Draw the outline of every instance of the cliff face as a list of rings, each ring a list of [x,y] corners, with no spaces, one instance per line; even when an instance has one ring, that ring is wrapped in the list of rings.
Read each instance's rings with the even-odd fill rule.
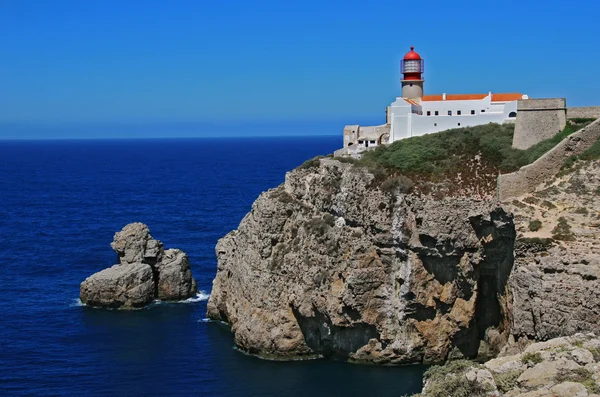
[[[600,287],[600,245],[598,241],[600,234],[600,162],[594,161],[584,164],[565,176],[553,179],[550,183],[540,186],[536,192],[507,203],[507,208],[516,214],[515,221],[519,233],[523,238],[517,239],[516,254],[516,264],[509,283],[513,298],[512,308],[513,318],[512,332],[516,338],[522,337],[539,340],[571,335],[577,332],[598,332],[600,321],[600,301],[598,294]],[[533,220],[539,222],[536,228],[540,230],[531,231],[530,224]]]
[[[491,202],[464,197],[426,198],[378,187],[370,173],[352,165],[324,158],[319,166],[299,168],[287,174],[285,184],[262,194],[236,230],[221,239],[217,246],[218,269],[208,306],[208,317],[230,322],[237,346],[250,353],[272,358],[337,357],[352,361],[397,364],[415,362],[440,362],[449,357],[472,357],[483,351],[487,341],[499,338],[509,329],[511,300],[506,288],[513,262],[515,231],[512,217]]]

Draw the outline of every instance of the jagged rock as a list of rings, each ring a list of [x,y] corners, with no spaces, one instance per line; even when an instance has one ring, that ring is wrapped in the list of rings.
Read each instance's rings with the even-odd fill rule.
[[[191,272],[187,256],[183,251],[175,249],[164,250],[163,245],[159,240],[153,239],[147,226],[142,223],[131,223],[115,234],[111,247],[117,252],[119,260],[118,264],[94,274],[86,279],[80,286],[80,298],[83,303],[89,306],[129,309],[142,307],[150,303],[155,299],[168,300],[180,300],[194,296],[197,290],[197,286]]]
[[[125,265],[135,263],[144,263],[155,264],[161,260],[164,250],[161,242],[152,238],[148,226],[142,223],[137,222],[126,225],[120,232],[115,233],[111,246],[118,254],[120,264]]]
[[[152,269],[148,264],[140,263],[133,263],[128,266],[116,265],[96,273],[89,277],[81,284],[80,293],[80,298],[82,302],[90,306],[113,308],[137,308],[142,307],[152,302],[155,296],[155,286]]]
[[[580,383],[572,382],[564,382],[551,388],[550,391],[556,395],[563,397],[588,397],[588,391],[584,385]]]
[[[600,339],[591,334],[577,334],[570,337],[559,338],[530,345],[521,353],[492,360],[485,363],[487,370],[483,370],[480,364],[473,363],[460,365],[457,372],[452,374],[454,382],[439,376],[425,376],[422,397],[429,397],[431,390],[445,390],[449,387],[465,389],[469,387],[486,390],[486,394],[506,397],[586,397],[597,396],[600,389],[599,363],[600,355],[596,347],[600,344]],[[449,389],[447,395],[453,395]],[[578,362],[578,357],[582,362]]]
[[[190,266],[187,255],[182,251],[178,249],[170,249],[165,251],[161,261],[157,263],[156,267],[158,275],[157,298],[163,300],[179,300],[188,298],[192,296],[196,293],[197,289],[196,281],[192,276]]]
[[[434,198],[383,191],[377,187],[372,174],[361,168],[331,160],[321,160],[321,166],[294,170],[287,174],[285,184],[262,194],[236,230],[220,240],[217,246],[218,269],[208,305],[208,317],[231,323],[236,345],[245,351],[266,357],[289,358],[308,356],[338,357],[352,361],[391,364],[418,362],[442,362],[451,353],[459,357],[475,357],[484,332],[492,326],[505,331],[504,313],[507,308],[506,284],[512,263],[514,232],[512,218],[490,201],[461,197]]]

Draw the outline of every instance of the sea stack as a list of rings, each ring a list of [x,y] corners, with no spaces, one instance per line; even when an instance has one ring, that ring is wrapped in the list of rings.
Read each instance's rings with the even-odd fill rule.
[[[194,296],[197,290],[197,285],[192,275],[187,255],[183,251],[176,249],[165,250],[161,241],[152,238],[148,226],[142,223],[131,223],[115,234],[111,247],[117,252],[120,263],[89,276],[80,286],[80,298],[83,303],[89,306],[110,308],[129,309],[139,308],[148,305],[155,299],[166,300],[181,300]]]

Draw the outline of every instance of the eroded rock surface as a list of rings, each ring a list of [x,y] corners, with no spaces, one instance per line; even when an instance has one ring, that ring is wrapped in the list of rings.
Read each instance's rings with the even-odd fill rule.
[[[183,251],[176,249],[164,250],[163,245],[159,240],[153,239],[147,226],[142,223],[134,223],[126,225],[120,232],[115,234],[111,247],[117,252],[119,260],[118,264],[94,274],[86,279],[80,286],[80,300],[88,306],[129,309],[142,307],[150,303],[155,299],[168,300],[180,300],[194,296],[197,291],[197,286],[192,274],[187,256]]]
[[[208,317],[231,323],[236,345],[250,353],[273,358],[293,358],[311,356],[338,357],[352,361],[388,364],[441,362],[450,357],[476,357],[491,333],[505,335],[509,327],[507,281],[512,267],[515,233],[512,217],[490,201],[468,197],[435,198],[403,194],[398,190],[382,190],[369,172],[362,168],[332,160],[321,160],[320,166],[297,169],[287,174],[285,184],[262,194],[236,230],[220,240],[217,246],[218,269],[208,306]]]
[[[516,245],[515,264],[509,284],[513,298],[512,307],[512,332],[516,338],[526,338],[534,340],[542,340],[571,335],[578,332],[599,332],[600,316],[600,301],[598,293],[600,289],[600,245],[598,241],[600,234],[600,161],[592,161],[578,165],[575,170],[540,186],[536,192],[507,203],[507,209],[515,213],[515,224],[519,234]]]

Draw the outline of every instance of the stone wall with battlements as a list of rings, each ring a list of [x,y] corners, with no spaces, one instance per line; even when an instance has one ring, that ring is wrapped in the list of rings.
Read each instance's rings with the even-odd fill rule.
[[[498,178],[498,193],[500,201],[505,201],[512,198],[519,197],[532,192],[542,183],[546,180],[554,176],[559,172],[567,158],[574,155],[579,155],[600,139],[600,118],[592,123],[564,139],[564,140],[533,163],[523,167],[517,171],[509,174],[500,175]]]
[[[566,102],[565,98],[547,98],[545,99],[533,99],[519,100],[517,104],[517,116],[513,141],[513,147],[522,150],[526,149],[541,141],[552,137],[559,132],[565,127],[567,118],[566,111]]]

